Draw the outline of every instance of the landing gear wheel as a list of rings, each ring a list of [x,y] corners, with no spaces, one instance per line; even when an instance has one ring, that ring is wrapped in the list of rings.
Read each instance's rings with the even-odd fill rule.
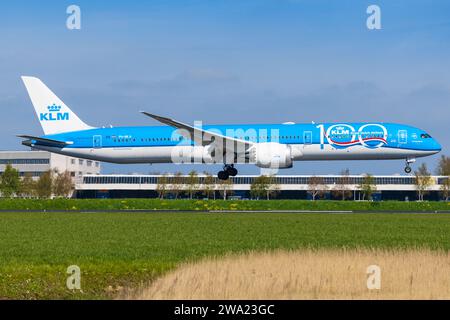
[[[406,166],[404,170],[405,172],[409,174],[411,171],[412,170],[411,167],[407,166]]]
[[[237,175],[238,174],[238,170],[233,167],[227,169],[227,174],[228,172],[229,176],[233,176],[233,177]]]
[[[234,168],[234,166],[233,164],[229,165],[225,164],[223,168],[223,171],[227,173],[227,179],[229,176],[233,176],[233,177],[237,175],[238,174],[238,170]]]
[[[221,180],[227,180],[229,177],[229,175],[227,171],[219,171],[217,176],[219,176],[217,177]]]

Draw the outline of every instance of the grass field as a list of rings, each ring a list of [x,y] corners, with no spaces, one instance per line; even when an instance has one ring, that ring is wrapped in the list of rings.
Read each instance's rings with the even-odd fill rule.
[[[201,213],[89,213],[67,212],[36,213],[28,212],[0,212],[0,298],[22,298],[26,299],[47,298],[91,298],[102,299],[116,296],[121,287],[135,287],[148,282],[187,261],[196,261],[202,258],[227,254],[278,249],[321,248],[428,248],[448,252],[450,248],[450,215],[442,214],[313,214],[225,213],[221,214]],[[67,267],[74,264],[80,266],[82,274],[81,283],[83,292],[71,292],[65,288]]]
[[[430,211],[450,211],[450,202],[436,201],[409,202],[401,201],[344,201],[322,200],[318,201],[302,200],[250,200],[246,201],[238,200],[234,201],[228,200],[191,200],[185,199],[181,200],[139,199],[74,199],[56,198],[54,199],[0,199],[0,210],[57,210],[65,211],[110,210],[175,210],[198,211],[221,210],[316,210],[327,211],[325,210],[370,211],[376,212],[383,211],[403,211],[407,212]]]

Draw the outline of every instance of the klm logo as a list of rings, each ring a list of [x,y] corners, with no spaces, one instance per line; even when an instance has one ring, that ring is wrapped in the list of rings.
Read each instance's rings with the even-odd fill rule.
[[[47,107],[48,111],[47,113],[40,113],[40,121],[52,121],[69,120],[69,113],[67,112],[63,112],[65,113],[60,112],[61,106],[58,106],[54,104],[52,105]]]
[[[348,135],[350,134],[350,130],[349,129],[342,126],[338,126],[331,130],[331,134],[334,135]]]

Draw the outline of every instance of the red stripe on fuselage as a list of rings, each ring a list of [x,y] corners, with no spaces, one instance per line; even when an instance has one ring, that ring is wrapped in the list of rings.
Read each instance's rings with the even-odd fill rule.
[[[361,141],[357,140],[346,142],[338,142],[333,140],[329,138],[329,139],[332,143],[337,144],[345,145],[352,144],[360,142]],[[365,141],[376,140],[381,141],[385,143],[387,143],[387,141],[383,138],[377,138],[373,137],[375,138],[364,138],[361,140]]]

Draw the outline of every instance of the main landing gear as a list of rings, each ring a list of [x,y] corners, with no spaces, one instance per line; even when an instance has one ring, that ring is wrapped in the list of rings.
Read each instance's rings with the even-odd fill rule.
[[[221,180],[226,180],[231,176],[235,176],[238,174],[238,170],[236,168],[235,169],[233,164],[229,165],[224,165],[223,170],[224,171],[219,171],[217,177]]]
[[[404,169],[405,173],[409,174],[412,170],[410,166],[410,164],[415,162],[417,160],[414,158],[407,158],[406,161],[406,165]]]

